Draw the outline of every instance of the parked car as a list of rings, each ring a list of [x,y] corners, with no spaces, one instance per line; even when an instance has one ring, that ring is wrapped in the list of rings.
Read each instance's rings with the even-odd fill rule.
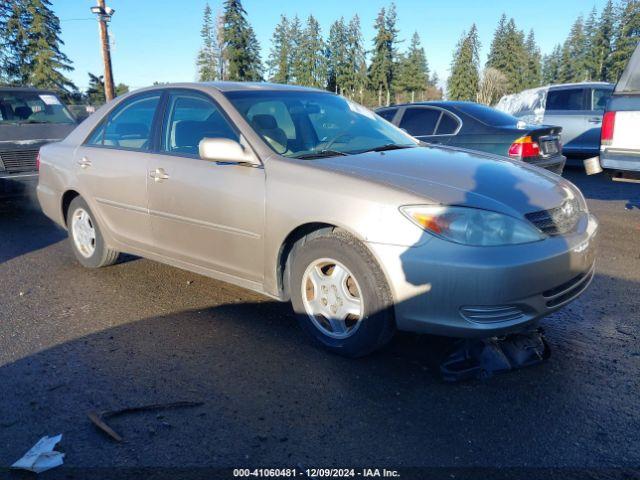
[[[510,115],[487,106],[471,102],[451,101],[437,101],[398,105],[377,109],[376,113],[421,140],[429,143],[449,145],[511,157],[549,170],[558,174],[562,174],[566,158],[561,155],[560,133],[562,129],[558,127],[531,125],[521,121]]]
[[[113,264],[121,251],[142,256],[245,287],[282,301],[291,301],[302,326],[318,344],[348,357],[366,354],[388,342],[396,329],[454,336],[489,336],[525,329],[582,294],[593,277],[597,223],[578,188],[559,176],[508,158],[447,147],[421,146],[418,141],[365,108],[330,92],[293,86],[225,82],[219,83],[161,85],[127,94],[106,104],[62,141],[42,147],[38,195],[44,213],[69,231],[71,247],[80,264],[92,268]]]
[[[23,183],[34,183],[37,178],[37,155],[40,147],[47,143],[61,140],[76,127],[75,119],[63,104],[59,97],[52,91],[29,88],[12,88],[0,87],[0,190],[12,191],[16,182]]]
[[[603,168],[612,170],[612,177],[616,180],[640,181],[640,43],[636,48],[607,105],[602,128],[601,138],[600,161]]]
[[[601,82],[580,83],[552,85],[534,89],[526,90],[520,93],[502,97],[496,108],[530,123],[562,126],[562,133],[563,153],[567,156],[579,158],[586,158],[595,156],[599,154],[600,139],[600,131],[605,105],[614,88],[612,84]]]

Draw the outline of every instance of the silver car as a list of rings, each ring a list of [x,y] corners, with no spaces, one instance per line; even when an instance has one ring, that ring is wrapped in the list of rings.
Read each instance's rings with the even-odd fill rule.
[[[44,213],[69,231],[73,252],[82,265],[94,268],[115,263],[120,251],[139,255],[254,290],[281,301],[291,301],[303,328],[323,347],[348,356],[361,356],[387,343],[396,329],[453,336],[490,336],[525,329],[577,297],[588,287],[594,272],[596,223],[578,189],[561,177],[519,161],[447,147],[427,147],[362,106],[329,92],[299,87],[243,83],[169,84],[133,92],[107,104],[60,142],[41,149],[38,195]]]
[[[560,84],[537,88],[506,96],[501,99],[496,108],[511,114],[518,118],[531,123],[558,126],[562,127],[563,154],[575,157],[592,157],[599,154],[601,125],[606,104],[613,91],[614,86],[608,83],[600,82],[581,82],[583,83]]]

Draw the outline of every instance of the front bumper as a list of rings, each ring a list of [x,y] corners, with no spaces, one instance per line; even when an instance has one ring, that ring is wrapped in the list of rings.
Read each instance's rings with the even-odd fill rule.
[[[426,242],[411,248],[369,243],[370,247],[385,269],[394,297],[396,323],[399,330],[459,337],[487,337],[521,330],[573,300],[587,288],[594,274],[597,222],[593,216],[584,213],[574,234],[549,238],[535,243],[500,247],[472,247],[454,244],[431,236]]]

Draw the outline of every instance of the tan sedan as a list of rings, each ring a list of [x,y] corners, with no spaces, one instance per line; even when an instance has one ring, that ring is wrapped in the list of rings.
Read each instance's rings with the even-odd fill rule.
[[[580,295],[592,280],[597,224],[578,189],[562,177],[514,160],[459,149],[424,145],[370,111],[342,97],[318,90],[265,84],[219,83],[165,85],[129,93],[102,107],[61,142],[41,148],[38,196],[44,213],[69,231],[71,247],[81,265],[98,268],[115,263],[120,252],[135,254],[235,284],[293,304],[303,327],[318,343],[335,352],[351,356],[363,355],[387,343],[396,329],[454,336],[487,336],[527,328]]]

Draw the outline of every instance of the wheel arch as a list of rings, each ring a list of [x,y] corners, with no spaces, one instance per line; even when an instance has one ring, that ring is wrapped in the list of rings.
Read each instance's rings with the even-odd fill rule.
[[[288,291],[289,279],[290,256],[296,243],[321,231],[326,230],[340,230],[350,235],[362,243],[372,257],[377,263],[384,276],[387,283],[391,290],[391,286],[388,273],[378,257],[367,245],[366,241],[362,237],[351,230],[339,225],[325,222],[310,222],[298,226],[289,233],[282,242],[278,251],[276,267],[276,277],[278,293],[281,300],[290,301],[290,292]]]
[[[67,216],[69,207],[71,203],[75,198],[80,196],[80,193],[75,190],[69,189],[62,195],[61,202],[62,217],[64,220],[65,227],[67,224]]]

